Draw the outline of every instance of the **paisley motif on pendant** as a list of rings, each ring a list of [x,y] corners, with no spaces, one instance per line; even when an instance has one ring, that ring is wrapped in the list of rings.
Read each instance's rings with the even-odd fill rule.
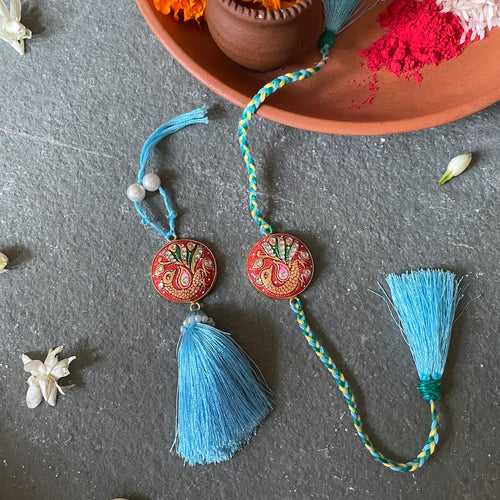
[[[217,269],[215,258],[210,249],[204,244],[194,240],[172,240],[158,251],[153,260],[151,270],[151,277],[154,288],[161,296],[170,301],[181,303],[193,303],[198,301],[210,291],[216,279]]]
[[[302,241],[292,235],[279,233],[267,235],[256,243],[251,250],[247,259],[247,271],[248,277],[253,286],[260,292],[271,298],[278,299],[289,299],[298,295],[308,287],[313,277],[314,265],[310,251]]]

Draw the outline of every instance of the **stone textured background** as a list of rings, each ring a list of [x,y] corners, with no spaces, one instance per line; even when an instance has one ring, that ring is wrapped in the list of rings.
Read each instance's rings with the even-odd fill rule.
[[[132,2],[32,1],[24,20],[36,33],[23,59],[1,44],[0,129],[0,248],[14,259],[16,269],[0,276],[0,499],[5,500],[106,500],[119,495],[135,500],[184,499],[258,500],[269,499],[494,499],[499,479],[499,272],[500,106],[439,129],[390,137],[335,137],[303,132],[257,119],[252,134],[259,162],[263,204],[277,227],[296,233],[308,243],[317,262],[316,280],[304,296],[313,325],[350,376],[374,438],[385,452],[403,458],[413,456],[426,435],[430,415],[416,392],[417,377],[409,354],[382,301],[368,291],[387,273],[425,266],[443,266],[466,276],[470,305],[456,325],[446,373],[442,444],[432,463],[416,474],[398,475],[373,462],[354,436],[346,408],[331,380],[299,335],[287,306],[258,296],[245,280],[244,255],[258,236],[245,210],[245,177],[235,139],[238,110],[204,88],[173,61],[149,31]],[[257,361],[275,393],[275,410],[250,444],[229,463],[191,469],[169,451],[175,425],[176,343],[185,308],[164,302],[152,291],[148,276],[150,259],[162,242],[140,225],[123,192],[133,179],[141,142],[162,120],[204,103],[213,106],[211,126],[190,128],[162,145],[154,163],[171,185],[181,215],[179,233],[208,241],[218,257],[221,271],[216,289],[205,301],[207,309]],[[53,409],[45,405],[31,411],[25,407],[26,378],[19,357],[22,352],[36,354],[64,342],[67,355],[77,354],[70,381],[77,385]],[[468,149],[476,152],[474,166],[461,177],[440,190],[435,182],[451,157]]]

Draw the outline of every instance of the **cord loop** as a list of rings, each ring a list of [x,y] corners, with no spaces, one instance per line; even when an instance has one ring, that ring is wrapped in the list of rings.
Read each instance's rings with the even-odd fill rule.
[[[141,150],[139,161],[139,169],[137,175],[136,181],[139,186],[143,186],[143,182],[153,149],[163,139],[188,126],[195,124],[208,124],[207,112],[207,108],[203,106],[192,111],[175,117],[159,126],[146,140]],[[160,223],[154,220],[153,215],[142,205],[142,199],[133,202],[134,207],[140,218],[142,224],[148,226],[163,238],[169,240],[173,240],[177,238],[175,227],[177,215],[170,195],[166,188],[160,185],[158,189],[165,211],[168,226],[164,226]]]

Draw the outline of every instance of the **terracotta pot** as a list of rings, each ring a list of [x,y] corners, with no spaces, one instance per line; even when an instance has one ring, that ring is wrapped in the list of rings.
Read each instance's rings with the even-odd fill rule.
[[[232,60],[249,69],[263,71],[274,69],[294,60],[300,60],[300,57],[317,45],[323,26],[323,8],[321,0],[299,0],[282,9],[276,10],[266,10],[253,3],[239,3],[234,0],[208,0],[205,15],[206,20],[212,37],[221,50]]]

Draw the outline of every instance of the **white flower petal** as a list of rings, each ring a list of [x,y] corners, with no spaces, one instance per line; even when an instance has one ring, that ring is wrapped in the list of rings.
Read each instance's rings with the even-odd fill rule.
[[[32,409],[37,407],[41,402],[43,398],[39,385],[35,382],[31,382],[29,386],[26,396],[26,401],[28,408]]]
[[[61,378],[68,376],[70,372],[68,368],[64,366],[58,367],[56,366],[51,372],[51,376],[55,378],[54,379],[58,380]]]
[[[32,361],[30,357],[25,354],[23,354],[21,355],[21,359],[23,363],[23,364],[27,364],[28,362]]]
[[[41,361],[37,360],[30,360],[30,361],[24,364],[24,369],[25,371],[30,373],[35,376],[44,375],[46,374],[46,370],[44,365]]]
[[[1,0],[0,3],[0,16],[2,16],[5,18],[9,18],[10,14],[3,0]]]
[[[70,373],[69,368],[68,370],[69,365],[72,361],[76,359],[76,356],[72,356],[70,357],[59,361],[55,367],[51,370],[50,375],[51,375],[57,380],[64,377],[68,376]]]
[[[57,357],[59,353],[63,350],[64,346],[59,346],[53,349],[49,349],[47,356],[44,363],[47,369],[47,372],[49,372],[55,367],[58,362],[58,358]]]
[[[56,383],[58,382],[54,382],[57,389],[60,394],[65,395],[64,391],[63,390],[59,384]]]
[[[21,19],[21,1],[19,0],[11,0],[10,5],[10,14],[15,20],[20,21]]]
[[[52,381],[48,384],[47,396],[46,400],[49,405],[53,407],[56,405],[57,394],[57,390],[56,383]]]
[[[42,378],[38,378],[38,383],[40,387],[43,398],[47,401],[48,394],[49,388],[49,380],[46,376]]]

